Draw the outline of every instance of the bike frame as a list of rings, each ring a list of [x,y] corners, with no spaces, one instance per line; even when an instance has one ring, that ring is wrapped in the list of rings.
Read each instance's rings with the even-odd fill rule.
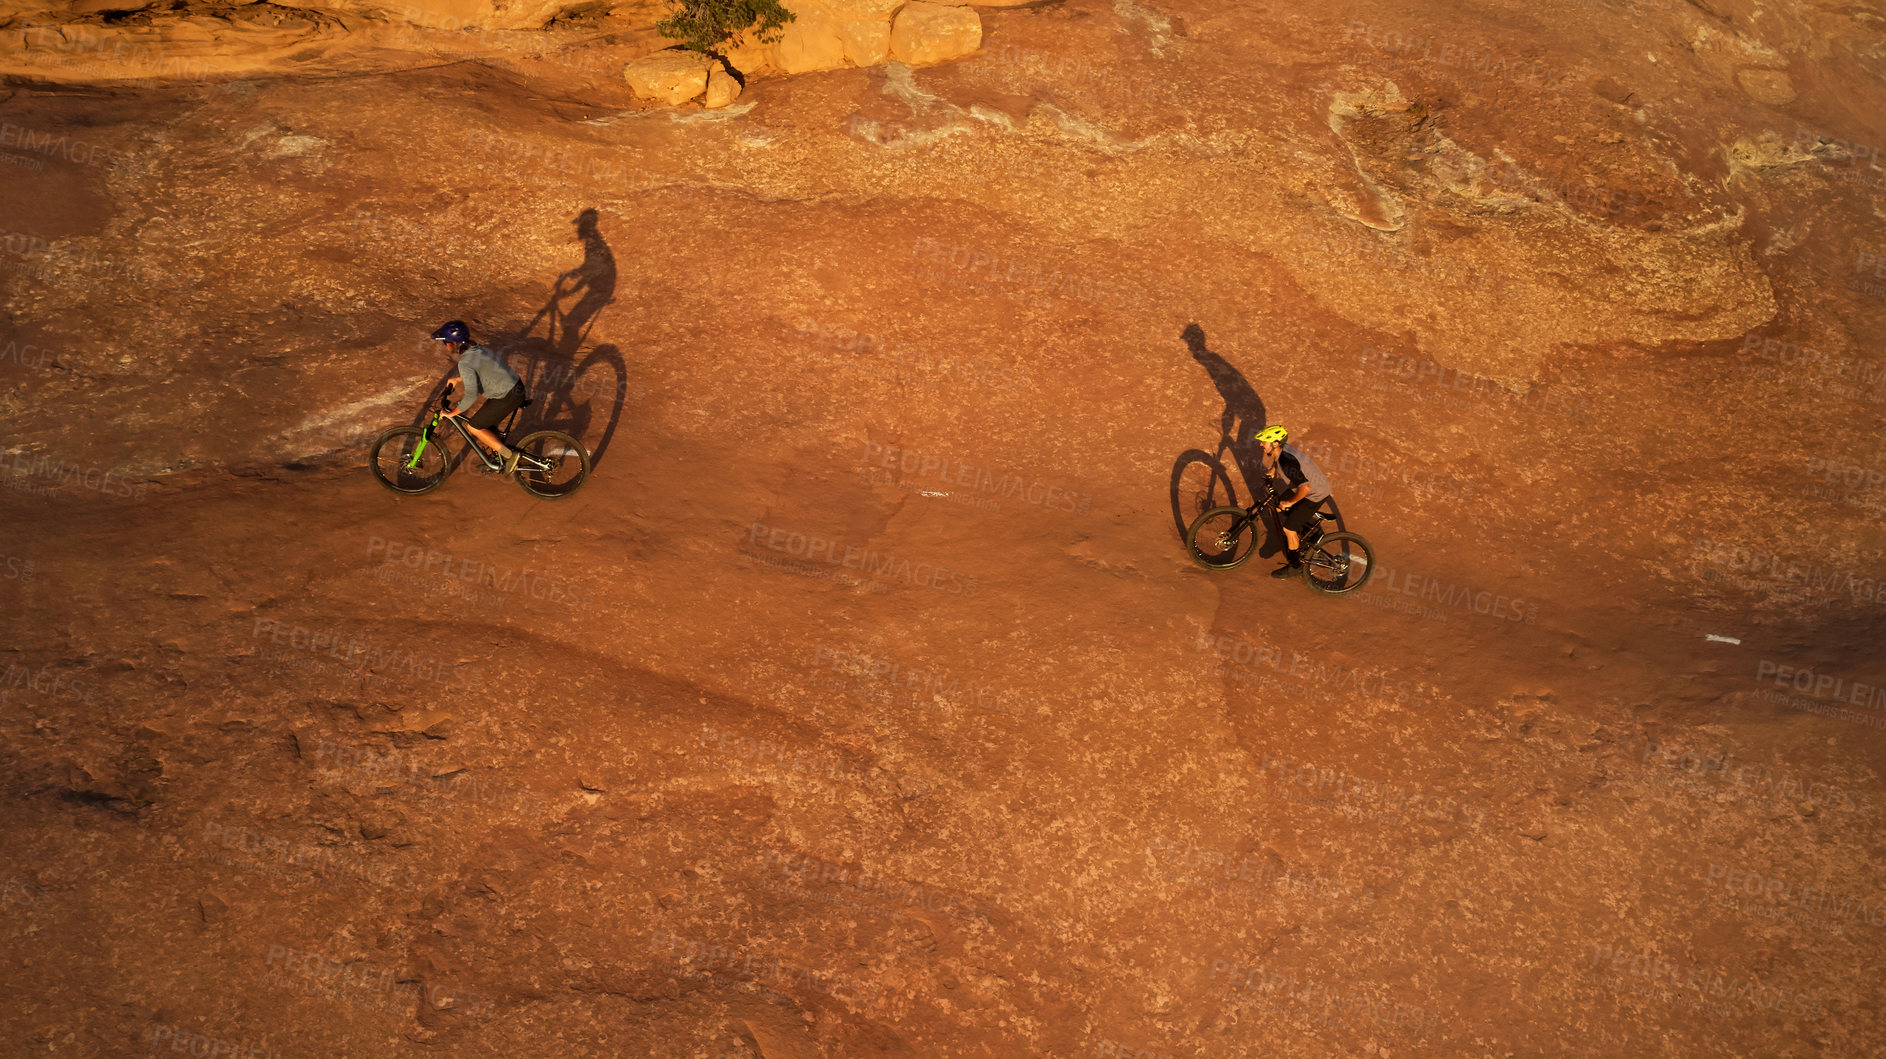
[[[1262,522],[1264,518],[1263,511],[1268,510],[1267,502],[1274,503],[1276,498],[1274,491],[1266,481],[1264,497],[1244,508],[1244,516],[1221,534],[1221,538],[1234,536],[1252,521]],[[1303,547],[1306,543],[1315,543],[1307,538],[1311,529],[1318,530],[1315,540],[1319,540],[1328,533],[1323,523],[1331,520],[1319,512],[1317,517],[1299,536],[1299,548]]]
[[[427,425],[418,444],[406,464],[408,470],[416,469],[428,446],[434,443],[434,435],[441,420],[450,421],[472,451],[476,453],[487,472],[496,473],[503,471],[503,463],[492,454],[488,454],[466,427],[461,416],[448,417],[438,410]],[[540,472],[548,472],[552,468],[526,453],[519,452],[519,466]],[[506,431],[501,428],[498,432],[501,438],[506,435]],[[506,419],[507,424],[516,416],[515,412]]]
[[[1264,489],[1264,496],[1260,499],[1254,499],[1252,503],[1244,508],[1245,517],[1235,524],[1227,533],[1233,533],[1240,530],[1252,520],[1263,521],[1262,511],[1268,509],[1267,504],[1274,504],[1275,494],[1267,480]]]

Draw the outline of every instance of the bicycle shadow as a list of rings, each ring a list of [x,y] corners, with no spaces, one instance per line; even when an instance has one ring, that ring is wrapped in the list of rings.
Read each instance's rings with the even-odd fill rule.
[[[600,312],[613,301],[618,277],[614,256],[599,227],[599,216],[595,208],[585,208],[574,218],[575,234],[583,248],[582,262],[556,277],[548,300],[520,330],[500,341],[508,362],[521,354],[525,364],[512,363],[532,395],[533,404],[522,412],[517,430],[557,429],[581,439],[590,450],[592,470],[601,465],[619,425],[630,390],[625,361],[616,345],[606,342],[583,354],[583,347]],[[593,428],[606,418],[599,436],[591,438]],[[566,310],[562,303],[574,294],[576,301]],[[534,334],[541,323],[543,335]]]
[[[592,473],[601,465],[618,427],[631,390],[624,359],[616,345],[606,342],[584,353],[583,347],[600,312],[614,300],[618,274],[612,250],[600,231],[597,210],[587,207],[572,221],[583,250],[582,262],[555,277],[548,299],[525,324],[485,343],[522,378],[532,403],[515,416],[505,434],[512,439],[543,428],[562,431],[582,440],[590,452]],[[449,368],[430,394],[416,426],[429,417],[456,372]],[[563,304],[574,296],[575,300],[567,310]],[[600,422],[600,436],[591,437]]]
[[[1192,521],[1206,510],[1219,506],[1248,506],[1257,495],[1251,484],[1264,482],[1262,451],[1251,438],[1268,424],[1265,402],[1248,380],[1223,357],[1208,348],[1205,332],[1197,322],[1187,324],[1180,334],[1195,361],[1206,371],[1225,404],[1220,420],[1221,435],[1214,453],[1194,448],[1180,454],[1172,470],[1169,497],[1179,539],[1183,542]],[[1283,536],[1273,513],[1264,514],[1265,540],[1256,553],[1263,558],[1281,553]],[[1221,458],[1228,451],[1244,485],[1244,499],[1240,497]],[[1338,530],[1343,528],[1341,511],[1333,495],[1323,505],[1336,517]]]

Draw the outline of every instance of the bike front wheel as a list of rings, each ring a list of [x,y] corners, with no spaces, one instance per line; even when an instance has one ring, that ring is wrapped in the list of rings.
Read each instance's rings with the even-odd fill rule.
[[[439,487],[450,472],[450,464],[443,445],[437,437],[428,437],[424,427],[400,426],[383,431],[372,443],[369,454],[369,465],[376,480],[389,489],[405,495],[417,495],[427,493]]]
[[[582,444],[572,436],[558,431],[539,431],[525,437],[513,445],[520,454],[515,474],[518,484],[533,496],[546,499],[559,499],[569,496],[586,481],[590,468],[590,456]]]
[[[1197,517],[1188,529],[1186,539],[1187,550],[1194,561],[1207,569],[1228,570],[1240,566],[1255,553],[1257,546],[1257,519],[1238,506],[1211,508]]]
[[[1330,595],[1346,594],[1360,588],[1371,576],[1373,564],[1373,547],[1359,534],[1339,532],[1326,535],[1301,555],[1305,581],[1317,592]]]

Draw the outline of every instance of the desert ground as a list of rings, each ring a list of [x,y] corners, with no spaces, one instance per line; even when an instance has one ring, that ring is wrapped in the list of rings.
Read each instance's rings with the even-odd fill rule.
[[[1289,4],[1082,0],[980,8],[981,49],[955,61],[757,77],[724,109],[638,99],[620,68],[659,47],[653,3],[573,10],[543,29],[489,34],[311,8],[185,2],[130,10],[11,0],[0,23],[0,508],[0,829],[0,1054],[24,1056],[1087,1057],[1877,1056],[1885,1052],[1886,486],[1886,12],[1865,5],[1753,0]],[[425,336],[453,317],[507,358],[534,394],[518,428],[566,430],[593,454],[582,488],[553,502],[462,465],[432,494],[397,496],[367,471],[374,436],[424,419],[452,369]],[[1269,577],[1277,546],[1231,572],[1193,564],[1180,532],[1208,504],[1252,499],[1250,432],[1273,423],[1329,473],[1342,522],[1376,550],[1370,582],[1340,597]]]

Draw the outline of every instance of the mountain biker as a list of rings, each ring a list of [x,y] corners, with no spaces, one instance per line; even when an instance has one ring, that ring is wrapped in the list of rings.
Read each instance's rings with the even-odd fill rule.
[[[447,385],[448,397],[454,384],[464,390],[455,408],[448,408],[442,413],[449,418],[465,414],[477,402],[482,401],[465,422],[469,432],[504,459],[503,474],[515,473],[519,454],[503,442],[494,431],[501,422],[524,404],[526,393],[520,378],[488,347],[471,342],[469,328],[463,321],[453,320],[442,325],[429,337],[444,344],[443,355],[457,362],[459,377]]]
[[[1262,450],[1264,472],[1276,497],[1275,508],[1285,539],[1285,565],[1271,573],[1274,578],[1282,579],[1300,575],[1302,561],[1298,551],[1300,535],[1313,521],[1317,510],[1330,494],[1329,480],[1313,460],[1285,442],[1289,433],[1282,425],[1272,425],[1259,430],[1252,439]]]

